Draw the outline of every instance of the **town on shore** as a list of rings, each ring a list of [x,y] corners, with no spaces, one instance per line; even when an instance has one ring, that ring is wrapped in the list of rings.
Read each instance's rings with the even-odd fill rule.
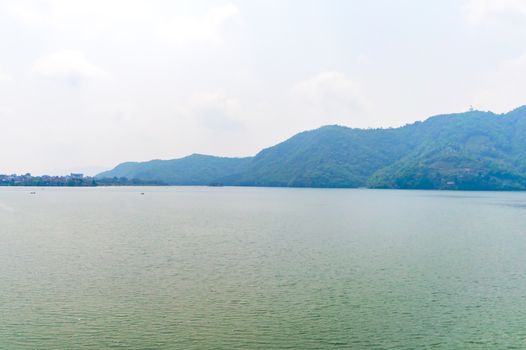
[[[163,183],[152,181],[144,181],[136,179],[129,179],[125,177],[97,178],[78,173],[73,173],[63,176],[53,176],[47,175],[37,176],[33,176],[29,173],[21,175],[13,174],[10,175],[0,174],[0,186],[43,186],[84,187],[107,186],[116,186],[163,185]]]

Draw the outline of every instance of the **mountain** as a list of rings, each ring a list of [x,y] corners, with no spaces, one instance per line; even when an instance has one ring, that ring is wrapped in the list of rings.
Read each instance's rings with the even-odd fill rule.
[[[155,181],[165,183],[171,185],[207,185],[216,183],[218,179],[220,179],[230,175],[244,172],[250,162],[251,158],[233,158],[217,157],[206,155],[194,154],[183,158],[171,160],[154,160],[146,162],[128,162],[120,164],[112,170],[98,174],[95,178],[102,178],[125,177],[131,179],[138,179],[148,181]]]
[[[439,189],[482,190],[526,190],[526,106],[504,115],[497,115],[493,113],[476,111],[465,113],[432,117],[416,127],[412,135],[418,145],[414,149],[392,164],[375,172],[368,180],[368,187],[385,188]]]
[[[316,130],[303,132],[277,145],[263,150],[256,155],[251,162],[246,172],[232,180],[233,184],[240,185],[263,186],[318,187],[356,187],[365,186],[368,179],[374,172],[396,161],[411,149],[411,141],[404,136],[406,132],[398,132],[394,129],[361,130],[338,126],[326,126]]]
[[[162,182],[173,185],[205,185],[216,184],[248,186],[327,187],[354,187],[426,189],[479,190],[526,190],[526,106],[505,114],[477,111],[437,116],[399,128],[379,129],[357,129],[339,126],[325,126],[318,129],[300,133],[281,143],[263,150],[253,157],[239,158],[228,158],[198,155],[172,160],[157,160],[139,163],[124,163],[107,172],[101,173],[97,177],[123,177]]]

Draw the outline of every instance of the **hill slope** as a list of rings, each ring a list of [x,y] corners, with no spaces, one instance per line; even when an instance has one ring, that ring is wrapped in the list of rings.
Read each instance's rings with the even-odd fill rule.
[[[356,187],[432,189],[503,190],[526,190],[526,106],[501,115],[477,111],[432,117],[425,121],[394,129],[355,129],[338,126],[327,126],[314,130],[300,133],[277,145],[263,150],[253,157],[241,158],[223,158],[210,156],[196,155],[174,160],[158,160],[141,163],[123,163],[112,170],[98,175],[98,177],[124,177],[160,181],[175,185],[206,185],[216,183],[230,185],[312,187]]]
[[[338,126],[327,126],[319,129],[298,134],[284,142],[264,150],[255,156],[246,172],[231,182],[238,185],[270,186],[313,187],[356,187],[365,186],[369,177],[376,171],[394,162],[411,150],[411,141],[403,136],[407,133],[391,129],[364,130],[354,129]]]
[[[131,179],[139,179],[147,181],[156,181],[165,183],[171,185],[206,185],[215,184],[219,179],[239,173],[244,172],[252,158],[229,158],[195,154],[183,158],[170,160],[154,160],[146,162],[129,162],[121,164],[109,171],[98,174],[96,178],[102,178],[125,177]]]
[[[416,128],[413,138],[418,139],[418,146],[398,161],[376,172],[368,181],[369,187],[386,188],[444,189],[479,190],[519,190],[526,189],[526,166],[525,157],[526,137],[526,108],[521,108],[504,115],[498,115],[488,112],[471,112],[430,118]]]

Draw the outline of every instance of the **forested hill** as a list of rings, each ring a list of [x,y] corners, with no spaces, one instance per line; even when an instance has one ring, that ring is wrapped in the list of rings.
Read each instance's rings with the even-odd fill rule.
[[[244,172],[250,163],[252,158],[230,158],[218,157],[196,154],[179,159],[167,160],[154,160],[146,162],[129,162],[120,164],[112,170],[98,174],[95,178],[100,178],[125,177],[129,179],[148,179],[148,181],[157,181],[172,185],[208,185],[216,183],[218,184],[218,180],[231,175]]]
[[[140,163],[124,163],[98,177],[124,177],[150,181],[159,181],[174,185],[219,185],[314,187],[357,187],[425,189],[492,190],[526,190],[526,106],[505,114],[476,111],[431,117],[425,121],[398,128],[384,129],[356,129],[339,126],[327,126],[314,130],[300,133],[281,143],[263,150],[253,157],[241,158],[228,158],[198,155],[172,160],[158,160]]]

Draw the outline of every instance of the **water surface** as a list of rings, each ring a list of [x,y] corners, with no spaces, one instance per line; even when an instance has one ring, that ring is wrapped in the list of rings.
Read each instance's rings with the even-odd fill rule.
[[[0,188],[0,349],[214,349],[425,348],[525,348],[526,340],[526,193],[292,189],[205,187],[120,187],[112,188]]]

